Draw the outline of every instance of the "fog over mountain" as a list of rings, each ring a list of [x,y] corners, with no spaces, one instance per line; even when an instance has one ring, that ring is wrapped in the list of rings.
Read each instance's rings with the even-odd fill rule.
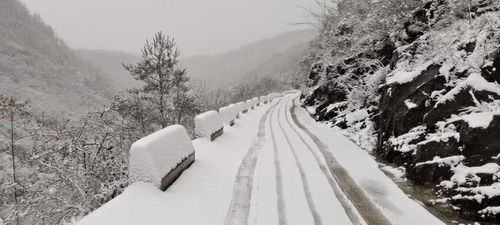
[[[205,81],[210,84],[217,86],[251,81],[258,77],[268,76],[280,79],[293,73],[299,69],[299,62],[302,56],[303,51],[307,48],[307,42],[313,38],[315,32],[308,30],[302,30],[300,31],[288,32],[274,37],[254,42],[225,53],[211,56],[197,56],[181,59],[181,66],[187,68],[189,76],[195,80]],[[92,64],[103,72],[107,79],[113,80],[113,86],[119,90],[123,90],[138,84],[123,67],[121,63],[128,63],[135,62],[139,57],[132,54],[121,52],[101,50],[77,50],[77,55],[83,60]]]
[[[140,82],[137,81],[123,68],[122,63],[132,63],[136,62],[139,58],[138,56],[128,53],[116,51],[97,50],[93,50],[77,49],[76,52],[77,56],[83,60],[91,64],[100,70],[102,74],[113,81],[112,84],[116,90],[120,91],[140,85]]]
[[[217,86],[230,84],[243,79],[250,80],[257,76],[270,75],[276,77],[283,75],[288,75],[293,72],[302,56],[301,57],[302,50],[306,48],[307,42],[313,38],[315,32],[307,30],[290,32],[273,37],[255,42],[225,53],[212,56],[203,56],[191,57],[181,61],[181,64],[186,67],[193,78],[206,81]]]

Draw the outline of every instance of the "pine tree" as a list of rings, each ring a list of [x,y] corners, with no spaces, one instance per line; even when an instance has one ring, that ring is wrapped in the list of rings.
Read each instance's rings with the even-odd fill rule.
[[[174,74],[174,81],[173,83],[175,94],[173,101],[174,110],[175,114],[175,119],[177,124],[182,124],[183,118],[187,115],[193,115],[201,112],[201,106],[198,102],[196,96],[192,95],[189,88],[187,84],[189,79],[186,75],[187,73],[185,69],[179,70]]]
[[[153,105],[153,110],[149,113],[154,119],[163,129],[174,122],[175,118],[172,117],[174,110],[172,105],[172,101],[169,101],[171,97],[171,92],[175,87],[176,74],[180,74],[185,77],[185,69],[181,69],[177,67],[180,52],[176,47],[175,40],[165,35],[161,32],[158,32],[152,41],[147,40],[145,45],[142,50],[142,58],[135,65],[129,64],[123,67],[137,80],[143,81],[145,84],[142,90],[146,95],[145,99]]]

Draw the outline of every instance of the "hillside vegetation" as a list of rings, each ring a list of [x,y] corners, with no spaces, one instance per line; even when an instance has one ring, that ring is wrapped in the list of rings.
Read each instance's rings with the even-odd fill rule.
[[[111,81],[100,75],[97,70],[80,60],[71,49],[66,46],[62,40],[58,38],[50,27],[44,24],[38,15],[30,14],[23,4],[15,0],[1,0],[0,5],[0,79],[0,93],[13,96],[19,99],[30,101],[30,105],[37,110],[47,112],[51,114],[80,115],[93,107],[106,103],[113,92],[109,87]]]
[[[444,0],[384,0],[380,1],[360,0],[343,0],[334,6],[323,6],[323,13],[316,14],[321,33],[311,42],[308,56],[304,62],[309,68],[307,89],[304,88],[303,103],[317,119],[338,127],[355,142],[387,163],[405,172],[409,182],[426,188],[434,193],[434,197],[414,196],[429,205],[435,205],[438,210],[447,215],[457,213],[463,218],[478,221],[500,221],[500,168],[499,164],[500,146],[500,2],[495,0],[472,0],[466,1]]]
[[[274,79],[286,79],[289,74],[297,73],[300,68],[296,63],[301,60],[308,41],[312,40],[315,32],[308,30],[285,33],[271,38],[258,41],[228,52],[212,56],[195,56],[186,58],[181,60],[181,64],[189,70],[190,77],[194,79],[208,82],[212,85],[220,87],[230,84],[252,81],[264,77],[270,77]]]

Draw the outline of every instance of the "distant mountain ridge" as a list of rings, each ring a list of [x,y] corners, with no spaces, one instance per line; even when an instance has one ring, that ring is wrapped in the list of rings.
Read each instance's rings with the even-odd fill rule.
[[[297,68],[297,62],[301,59],[303,50],[306,49],[307,44],[315,35],[313,31],[309,30],[300,30],[281,34],[274,37],[257,41],[228,52],[212,56],[197,56],[188,58],[181,60],[181,64],[188,69],[189,74],[194,78],[199,80],[203,80],[216,85],[224,85],[242,81],[254,79],[256,76],[269,75],[276,77],[286,75]]]
[[[300,30],[281,34],[274,37],[265,39],[251,43],[227,52],[211,56],[204,55],[181,58],[180,66],[187,68],[189,76],[195,80],[199,80],[204,81],[215,86],[220,86],[242,82],[249,82],[258,77],[269,76],[276,78],[282,78],[300,69],[298,62],[301,60],[303,51],[307,48],[308,43],[315,35],[313,31],[309,30]],[[114,81],[113,87],[122,90],[140,84],[140,82],[134,80],[127,71],[123,69],[121,63],[132,63],[138,60],[140,56],[132,54],[121,52],[102,50],[77,50],[77,55],[83,60],[92,64],[100,69],[107,78]]]
[[[29,100],[32,107],[38,111],[45,111],[52,115],[56,114],[79,115],[107,102],[116,90],[109,89],[110,80],[100,74],[96,69],[79,59],[70,48],[65,45],[63,41],[56,36],[51,27],[44,24],[38,15],[32,15],[22,3],[16,0],[1,0],[0,5],[0,79],[0,93],[4,95],[13,96],[21,100]]]

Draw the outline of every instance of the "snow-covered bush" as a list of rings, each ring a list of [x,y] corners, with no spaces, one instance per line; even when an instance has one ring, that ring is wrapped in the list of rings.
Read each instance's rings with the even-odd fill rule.
[[[130,150],[129,173],[129,178],[131,182],[138,182],[140,181],[152,183],[159,188],[162,188],[162,179],[186,159],[190,157],[195,151],[188,134],[185,128],[180,125],[173,125],[149,135],[139,140],[132,145]]]
[[[215,111],[209,111],[204,113],[203,113],[195,117],[195,130],[196,136],[201,137],[210,137],[215,133],[223,128],[223,126],[221,118],[217,112]]]

